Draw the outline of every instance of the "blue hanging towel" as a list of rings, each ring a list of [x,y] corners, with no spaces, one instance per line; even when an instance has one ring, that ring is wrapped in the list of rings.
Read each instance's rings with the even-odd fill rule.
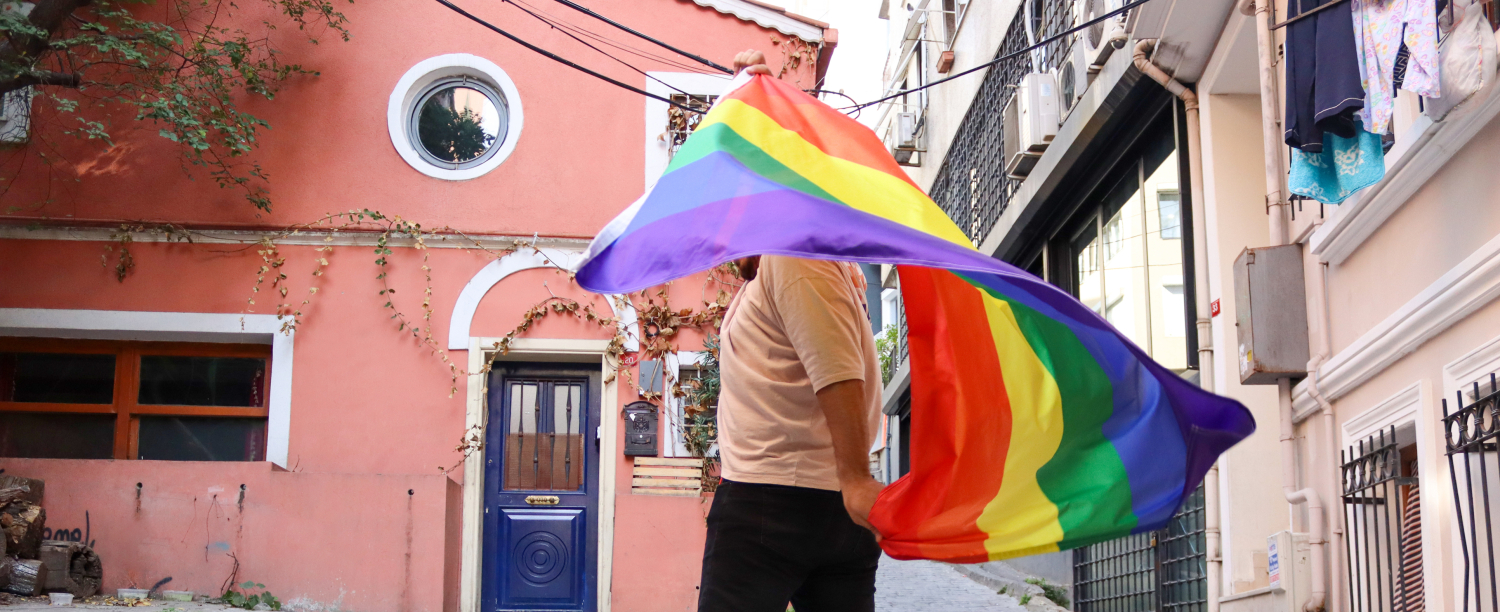
[[[1329,204],[1340,203],[1356,192],[1381,180],[1385,173],[1384,156],[1380,136],[1364,130],[1362,125],[1356,124],[1356,132],[1353,138],[1342,138],[1330,132],[1323,133],[1324,145],[1322,152],[1309,153],[1293,147],[1289,183],[1289,192]]]

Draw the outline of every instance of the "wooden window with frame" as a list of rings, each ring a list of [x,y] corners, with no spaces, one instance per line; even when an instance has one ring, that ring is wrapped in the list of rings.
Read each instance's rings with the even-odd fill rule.
[[[271,347],[262,345],[0,338],[0,457],[35,458],[173,460],[184,461],[265,461]]]

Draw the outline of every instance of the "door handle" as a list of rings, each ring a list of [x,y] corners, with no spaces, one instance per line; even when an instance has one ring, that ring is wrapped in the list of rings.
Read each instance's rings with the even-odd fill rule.
[[[555,495],[530,495],[525,498],[525,502],[530,505],[543,505],[548,506],[560,504],[560,498]]]

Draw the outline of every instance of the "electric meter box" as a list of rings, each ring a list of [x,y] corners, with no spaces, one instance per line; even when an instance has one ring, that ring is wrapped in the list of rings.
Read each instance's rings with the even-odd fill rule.
[[[1272,247],[1248,248],[1235,260],[1234,275],[1237,339],[1237,361],[1242,384],[1276,384],[1278,379],[1304,377],[1309,359],[1307,312],[1302,249],[1299,244]]]
[[[1260,602],[1261,606],[1254,609],[1301,612],[1301,605],[1311,594],[1310,544],[1308,534],[1282,531],[1267,537],[1269,597]]]

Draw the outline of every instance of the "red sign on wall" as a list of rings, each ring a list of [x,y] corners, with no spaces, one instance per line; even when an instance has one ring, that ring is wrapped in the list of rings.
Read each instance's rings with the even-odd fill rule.
[[[1216,299],[1211,302],[1210,309],[1211,317],[1216,317],[1220,314],[1221,310],[1220,299]]]

